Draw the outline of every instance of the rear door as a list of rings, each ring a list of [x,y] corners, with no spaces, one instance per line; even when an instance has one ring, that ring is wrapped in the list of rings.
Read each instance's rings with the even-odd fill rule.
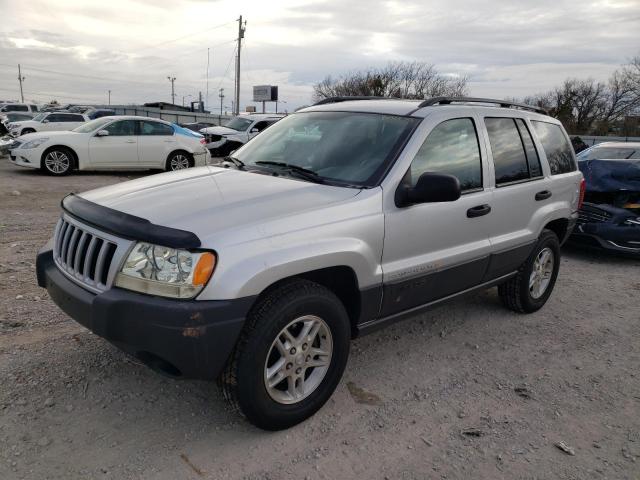
[[[170,153],[175,150],[178,146],[172,126],[161,122],[149,121],[145,120],[140,122],[140,135],[138,139],[138,152],[141,166],[147,168],[165,168],[167,159]]]
[[[544,176],[539,155],[535,147],[529,124],[524,117],[493,115],[483,116],[484,133],[491,156],[493,169],[490,180],[494,187],[493,215],[490,224],[491,239],[493,254],[487,273],[487,278],[494,278],[514,271],[528,256],[539,234],[540,210],[544,210],[549,202],[553,201],[548,178]]]
[[[103,169],[120,168],[124,169],[139,168],[138,151],[137,120],[119,120],[113,122],[101,129],[109,132],[109,136],[98,136],[94,134],[89,141],[89,155],[92,168],[99,169]]]
[[[404,152],[412,159],[401,181],[401,185],[413,186],[423,172],[439,172],[456,176],[461,184],[462,196],[454,202],[426,203],[402,207],[396,206],[394,199],[397,183],[384,193],[385,229],[384,249],[382,261],[384,276],[382,317],[428,303],[474,286],[481,282],[490,257],[489,226],[495,213],[491,210],[492,194],[486,187],[486,152],[477,124],[477,118],[470,108],[454,117],[444,108],[443,111],[429,115],[422,123]]]

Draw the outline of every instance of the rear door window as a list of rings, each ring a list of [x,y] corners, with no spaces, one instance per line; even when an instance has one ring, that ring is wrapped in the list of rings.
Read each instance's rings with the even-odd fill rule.
[[[531,176],[529,172],[529,166],[525,149],[518,127],[514,118],[494,118],[486,117],[485,123],[489,137],[494,164],[496,185],[502,185],[529,179]]]
[[[157,122],[145,121],[141,121],[141,135],[158,136],[170,136],[174,134],[173,128],[169,125]]]
[[[523,119],[517,118],[516,122],[525,150],[530,176],[534,178],[542,176],[542,171],[539,157],[530,132]]]
[[[573,150],[562,129],[559,125],[541,121],[532,120],[531,122],[534,128],[536,134],[541,143],[547,157],[552,175],[571,172],[577,169],[576,163],[574,159]]]

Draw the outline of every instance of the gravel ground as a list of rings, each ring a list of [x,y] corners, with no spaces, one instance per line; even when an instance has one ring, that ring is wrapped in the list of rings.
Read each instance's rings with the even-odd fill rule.
[[[534,315],[518,315],[501,308],[495,289],[463,299],[355,341],[344,378],[329,403],[310,420],[285,432],[267,433],[256,429],[228,409],[214,383],[168,380],[148,370],[72,321],[55,306],[35,282],[34,262],[37,251],[51,234],[64,194],[125,181],[134,175],[84,174],[55,179],[10,165],[6,157],[0,160],[0,479],[181,479],[222,478],[263,479],[341,478],[405,479],[463,478],[640,479],[640,261],[566,248],[556,289],[546,306]]]

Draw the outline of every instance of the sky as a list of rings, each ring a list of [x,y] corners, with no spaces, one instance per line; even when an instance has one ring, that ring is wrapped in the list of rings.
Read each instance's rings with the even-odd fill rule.
[[[519,98],[553,88],[568,77],[606,79],[618,67],[640,53],[640,0],[431,0],[427,1],[313,0],[230,1],[222,0],[24,0],[0,0],[0,101],[20,98],[17,65],[21,64],[26,100],[44,103],[56,98],[61,103],[107,103],[110,89],[112,105],[171,100],[171,84],[167,77],[175,77],[176,103],[193,101],[201,91],[211,111],[220,111],[219,88],[224,88],[223,110],[230,110],[233,91],[234,65],[233,58],[240,14],[247,21],[245,38],[241,51],[241,110],[252,103],[252,85],[279,85],[280,110],[291,110],[310,103],[314,84],[329,75],[335,77],[372,66],[381,66],[390,61],[422,61],[434,64],[443,75],[467,75],[470,95],[498,98]]]

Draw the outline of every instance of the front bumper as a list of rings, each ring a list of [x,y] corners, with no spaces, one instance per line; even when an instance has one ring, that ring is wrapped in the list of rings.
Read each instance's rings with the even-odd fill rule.
[[[52,299],[62,310],[79,323],[124,351],[134,356],[154,370],[175,377],[212,380],[218,376],[225,364],[234,346],[243,326],[245,318],[256,297],[247,297],[233,300],[199,301],[189,300],[183,301],[145,295],[117,288],[96,295],[84,289],[67,278],[54,263],[51,249],[46,248],[38,254],[36,265],[38,284],[47,289]]]
[[[10,159],[13,164],[20,166],[30,168],[40,168],[40,149],[27,149],[15,148],[10,151]]]

